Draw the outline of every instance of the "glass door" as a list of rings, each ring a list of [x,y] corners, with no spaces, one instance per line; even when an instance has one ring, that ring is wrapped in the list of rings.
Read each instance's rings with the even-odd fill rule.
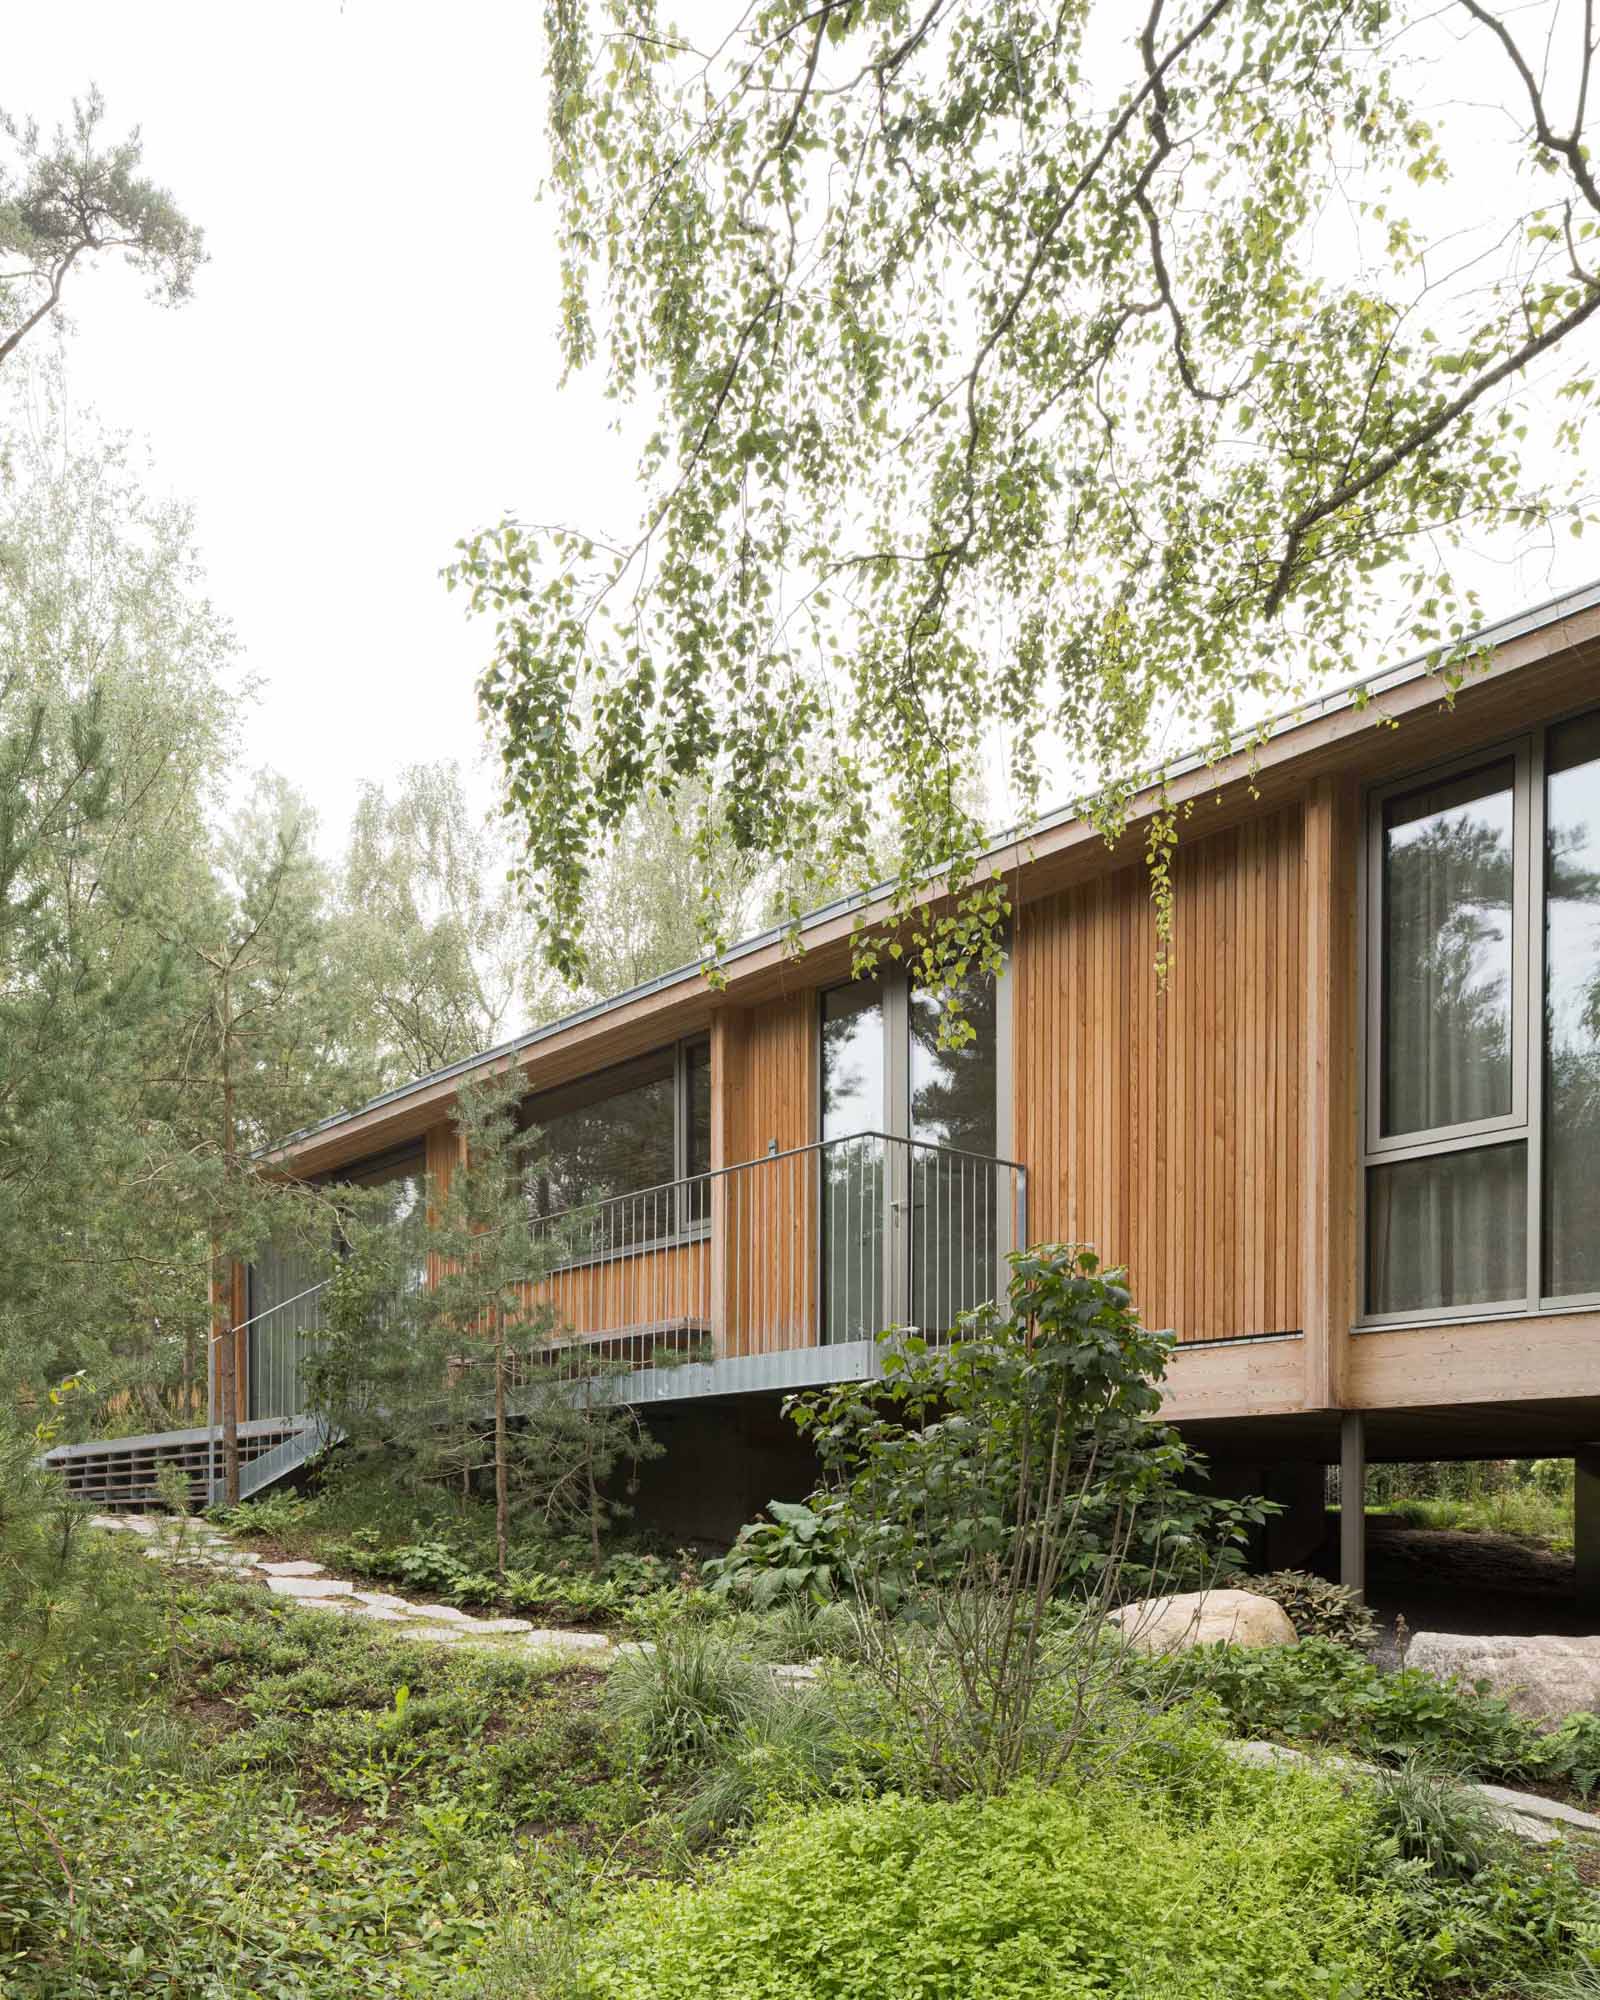
[[[944,1045],[945,1010],[936,997],[894,977],[837,988],[823,995],[821,1028],[823,1340],[871,1339],[887,1325],[909,1324],[928,1334],[946,1333],[961,1313],[995,1296],[1002,1243],[996,1176],[1000,1103],[999,992],[994,980],[973,979],[962,996],[962,1013],[971,1033],[957,1045]]]
[[[883,988],[868,982],[858,982],[823,994],[821,1030],[821,1174],[822,1340],[826,1343],[873,1338],[885,1323],[885,1227],[888,1197],[883,1132],[886,1126],[887,1050]]]

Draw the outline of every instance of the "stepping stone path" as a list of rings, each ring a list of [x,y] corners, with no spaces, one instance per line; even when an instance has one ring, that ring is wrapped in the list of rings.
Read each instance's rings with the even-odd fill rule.
[[[307,1560],[269,1562],[235,1546],[226,1534],[207,1523],[162,1516],[129,1515],[91,1517],[92,1527],[137,1535],[147,1543],[142,1552],[150,1561],[259,1577],[271,1594],[305,1609],[362,1619],[396,1629],[397,1637],[438,1643],[483,1642],[503,1651],[514,1641],[517,1650],[596,1658],[612,1653],[612,1643],[606,1634],[535,1628],[530,1620],[512,1617],[476,1617],[454,1605],[414,1602],[391,1592],[368,1590],[327,1574],[323,1565]]]

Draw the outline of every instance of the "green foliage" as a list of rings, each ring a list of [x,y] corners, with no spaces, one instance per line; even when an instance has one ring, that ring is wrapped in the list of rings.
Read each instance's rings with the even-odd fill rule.
[[[1378,1635],[1377,1621],[1356,1592],[1304,1571],[1281,1570],[1259,1575],[1242,1575],[1228,1579],[1232,1585],[1272,1599],[1284,1609],[1298,1637],[1328,1639],[1363,1653],[1376,1644]]]
[[[724,1738],[761,1713],[773,1696],[771,1676],[730,1634],[714,1625],[684,1623],[662,1631],[658,1639],[620,1657],[610,1671],[605,1697],[608,1714],[637,1742],[645,1756],[679,1765],[703,1757]]]
[[[1600,306],[1600,198],[1580,113],[1591,61],[1579,8],[1527,27],[1502,8],[1438,9],[1424,0],[1287,0],[1271,7],[988,4],[835,6],[773,0],[714,34],[682,37],[656,8],[557,0],[548,10],[552,183],[560,208],[568,365],[600,364],[620,407],[645,396],[634,532],[500,522],[465,540],[452,579],[494,629],[480,697],[501,730],[509,809],[522,827],[549,955],[581,972],[587,878],[643,801],[681,801],[700,832],[864,888],[886,801],[898,819],[892,923],[858,940],[858,964],[894,946],[948,978],[994,951],[1008,905],[963,792],[1002,738],[1025,813],[1068,755],[1108,836],[1125,824],[1130,782],[1159,742],[1237,743],[1265,698],[1366,655],[1381,623],[1460,677],[1477,604],[1450,576],[1458,538],[1582,520],[1581,450],[1595,382],[1584,329]],[[1569,485],[1524,475],[1522,440],[1531,421],[1573,464]],[[1158,911],[1170,907],[1176,816],[1163,813],[1149,831]],[[1465,201],[1447,194],[1456,151],[1493,168]],[[918,892],[933,872],[952,882],[959,907],[931,917]]]
[[[889,1731],[918,1780],[945,1794],[1000,1789],[1025,1773],[1041,1778],[1058,1773],[1114,1713],[1137,1736],[1139,1720],[1116,1696],[1117,1656],[1102,1643],[1108,1614],[1133,1579],[1168,1581],[1225,1567],[1268,1503],[1212,1501],[1193,1489],[1199,1462],[1158,1415],[1170,1336],[1144,1329],[1120,1270],[1104,1271],[1088,1246],[1045,1244],[1013,1254],[1006,1312],[988,1306],[966,1317],[948,1345],[896,1333],[884,1336],[881,1382],[847,1384],[792,1401],[791,1415],[816,1446],[832,1491],[825,1516],[841,1572],[857,1602],[860,1661],[890,1699]]]
[[[57,1475],[39,1464],[39,1454],[54,1442],[65,1405],[83,1386],[72,1379],[48,1392],[49,1415],[34,1427],[25,1427],[0,1405],[0,1775],[12,1751],[47,1732],[69,1702],[81,1676],[95,1674],[124,1686],[137,1675],[139,1651],[150,1637],[150,1621],[125,1566],[111,1559],[80,1507],[68,1500]]]
[[[51,141],[43,139],[36,125],[0,116],[0,130],[15,143],[17,166],[0,165],[0,250],[7,262],[0,280],[0,364],[6,360],[27,336],[57,312],[63,287],[74,266],[89,266],[100,256],[114,253],[148,281],[151,298],[172,306],[188,298],[195,271],[204,258],[201,231],[182,214],[169,194],[139,172],[143,152],[137,127],[125,141],[103,148],[97,131],[105,109],[100,93],[92,87],[83,101],[74,101],[71,131],[58,127]]]
[[[837,1523],[841,1504],[836,1498],[821,1497],[815,1505],[773,1501],[766,1508],[769,1520],[750,1523],[741,1529],[728,1554],[705,1565],[712,1589],[719,1595],[748,1602],[753,1608],[764,1609],[787,1597],[803,1597],[822,1603],[836,1594],[844,1577]]]
[[[1248,1783],[1217,1768],[1209,1807],[1192,1816],[1108,1783],[1071,1791],[1020,1788],[1000,1798],[946,1805],[891,1797],[832,1807],[775,1823],[721,1873],[696,1888],[646,1888],[627,1900],[595,1938],[571,1993],[591,2000],[689,2000],[730,1989],[746,2000],[796,2000],[825,1991],[841,2000],[902,2000],[933,1991],[954,2000],[1032,2000],[1115,1992],[1160,1992],[1165,2000],[1216,2000],[1242,1993],[1322,2000],[1359,1993],[1371,2000],[1412,1992],[1398,1921],[1399,1892],[1359,1880],[1371,1830],[1369,1807],[1330,1784],[1300,1777]]]
[[[0,1863],[0,1990],[24,2000],[150,2000],[175,1994],[270,1993],[288,2000],[335,2000],[354,1991],[406,1997],[464,1995],[514,1915],[538,1910],[590,1847],[651,1859],[650,1798],[623,1749],[595,1727],[590,1679],[504,1655],[456,1655],[284,1608],[258,1589],[165,1576],[118,1548],[123,1568],[164,1606],[133,1697],[85,1664],[73,1709],[53,1739],[12,1762]]]
[[[1130,1660],[1125,1671],[1130,1691],[1160,1698],[1204,1694],[1214,1699],[1233,1734],[1310,1745],[1340,1746],[1391,1764],[1418,1757],[1461,1776],[1506,1783],[1552,1783],[1586,1796],[1600,1786],[1600,1717],[1576,1713],[1554,1731],[1542,1731],[1497,1696],[1454,1682],[1442,1682],[1419,1669],[1382,1670],[1341,1645],[1315,1638],[1288,1648],[1199,1647],[1149,1665]]]
[[[882,1382],[855,1383],[793,1399],[790,1415],[819,1451],[834,1494],[827,1515],[831,1535],[860,1586],[889,1597],[984,1575],[1024,1592],[1093,1594],[1122,1581],[1180,1583],[1235,1566],[1248,1531],[1272,1510],[1269,1503],[1209,1499],[1193,1487],[1202,1463],[1158,1417],[1171,1336],[1144,1328],[1121,1269],[1104,1270],[1089,1246],[1045,1244],[1012,1255],[1008,1310],[979,1309],[947,1345],[893,1334],[883,1337]]]

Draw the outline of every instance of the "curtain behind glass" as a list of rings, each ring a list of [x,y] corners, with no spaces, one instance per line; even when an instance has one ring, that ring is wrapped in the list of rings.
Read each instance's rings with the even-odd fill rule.
[[[1468,775],[1429,785],[1387,802],[1383,824],[1383,881],[1381,1131],[1386,1136],[1431,1130],[1507,1114],[1512,1108],[1513,762],[1505,760]]]
[[[1549,732],[1546,791],[1546,958],[1543,1290],[1547,1296],[1569,1297],[1600,1292],[1600,715],[1592,714]]]
[[[1527,1289],[1527,1147],[1520,1141],[1370,1167],[1367,1243],[1368,1311],[1377,1315],[1521,1302]]]

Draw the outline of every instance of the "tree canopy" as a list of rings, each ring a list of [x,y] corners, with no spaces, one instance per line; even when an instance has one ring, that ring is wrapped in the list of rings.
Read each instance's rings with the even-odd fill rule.
[[[1005,902],[980,880],[984,829],[964,802],[998,739],[1024,812],[1070,783],[1108,834],[1123,825],[1132,775],[1158,773],[1168,745],[1236,745],[1271,700],[1364,655],[1379,614],[1453,675],[1478,611],[1454,561],[1464,536],[1548,531],[1574,510],[1566,478],[1527,475],[1528,445],[1575,451],[1594,393],[1590,321],[1600,308],[1600,191],[1586,139],[1595,39],[1588,7],[1451,0],[1081,0],[759,0],[698,39],[668,25],[651,0],[547,0],[552,174],[565,267],[563,346],[569,368],[602,367],[615,398],[648,406],[638,528],[506,520],[466,540],[450,576],[495,627],[481,698],[502,732],[509,809],[523,825],[548,953],[569,972],[584,963],[584,895],[593,860],[643,798],[694,796],[701,837],[862,878],[874,831],[895,824],[897,909],[907,911],[930,870],[969,887],[965,919],[919,936],[941,971],[991,948]],[[1491,198],[1462,180],[1499,147]]]
[[[12,141],[17,160],[9,169],[0,162],[0,363],[4,363],[28,336],[58,312],[73,268],[114,252],[148,281],[152,299],[173,306],[188,299],[196,270],[204,260],[202,231],[181,212],[170,194],[141,173],[142,145],[138,127],[120,142],[103,147],[98,134],[106,106],[94,88],[73,105],[71,127],[59,126],[47,140],[36,122],[0,114],[0,132]]]

